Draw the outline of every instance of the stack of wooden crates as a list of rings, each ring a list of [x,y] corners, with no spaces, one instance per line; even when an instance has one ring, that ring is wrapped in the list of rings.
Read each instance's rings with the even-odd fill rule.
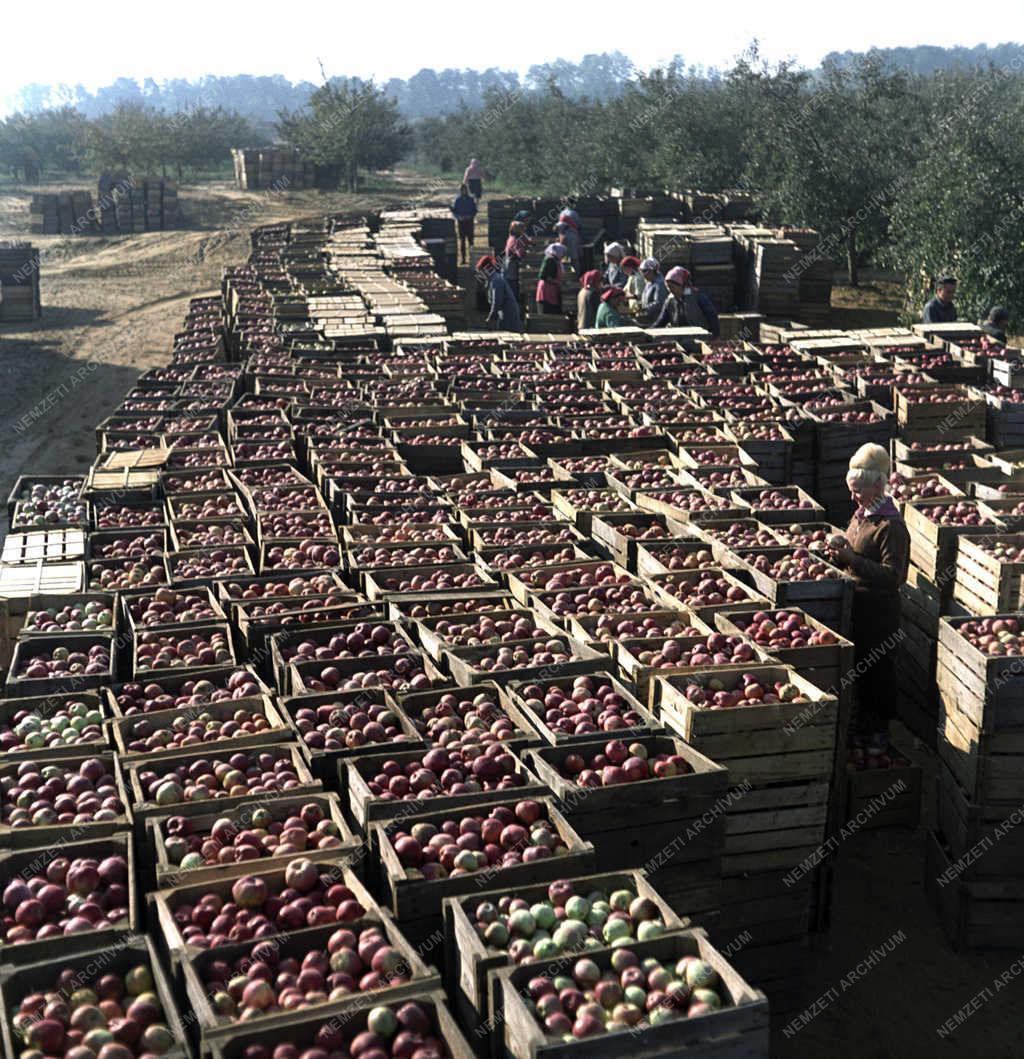
[[[941,618],[939,630],[937,677],[940,709],[937,829],[928,835],[925,884],[937,908],[946,934],[957,949],[994,948],[1019,950],[1024,943],[1024,830],[1020,826],[1024,821],[1024,657],[990,656],[969,643],[958,629],[971,618]],[[1019,611],[1004,617],[1019,620]]]
[[[39,251],[29,243],[17,241],[0,242],[0,322],[4,323],[33,321],[41,315],[41,307],[39,289]]]

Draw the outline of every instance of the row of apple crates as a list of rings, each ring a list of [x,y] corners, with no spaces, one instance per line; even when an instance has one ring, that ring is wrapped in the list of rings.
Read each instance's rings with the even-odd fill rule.
[[[0,1007],[6,1055],[19,1054],[15,1015],[34,994],[57,992],[69,975],[77,989],[102,988],[100,980],[148,969],[148,993],[155,994],[156,1018],[169,1028],[174,1043],[163,1053],[177,1059],[198,1055],[238,1059],[260,1044],[270,1049],[279,1044],[348,1048],[366,1029],[379,1030],[382,1007],[401,1017],[403,1005],[416,1004],[421,1016],[416,1030],[439,1041],[440,1054],[456,1059],[493,1056],[543,1056],[563,1053],[567,1044],[547,1037],[529,999],[528,984],[535,974],[570,974],[576,956],[511,964],[510,960],[484,948],[470,920],[476,906],[511,892],[533,901],[545,897],[550,881],[569,875],[581,892],[627,887],[651,901],[665,927],[658,936],[629,945],[639,959],[653,958],[671,967],[685,957],[700,959],[712,967],[721,1007],[702,1015],[635,1026],[620,1033],[572,1042],[569,1046],[575,1055],[602,1055],[628,1033],[629,1046],[639,1054],[768,1056],[768,1005],[764,995],[746,983],[701,929],[688,928],[660,899],[641,872],[588,872],[586,847],[560,860],[505,870],[500,892],[448,886],[445,927],[433,941],[451,960],[440,975],[408,941],[391,916],[371,895],[350,866],[358,858],[350,852],[312,858],[318,873],[342,888],[358,903],[358,916],[343,923],[352,932],[377,931],[397,960],[401,977],[353,996],[238,1022],[224,1017],[205,988],[204,975],[219,960],[244,967],[269,949],[276,959],[301,961],[309,952],[324,951],[338,923],[277,934],[262,943],[249,941],[205,949],[184,942],[174,918],[181,905],[202,895],[227,900],[240,872],[219,871],[155,894],[147,910],[148,934],[141,934],[137,908],[124,927],[31,945],[47,947],[0,968]],[[40,865],[48,864],[57,854],[102,856],[131,854],[127,842],[112,840],[71,844],[64,850],[32,851]],[[283,864],[250,873],[276,895],[285,888]],[[614,947],[587,951],[603,970],[610,969]],[[472,995],[486,1014],[481,1021],[477,1008],[466,1011]],[[38,1020],[21,1016],[22,1028]]]
[[[726,757],[728,748],[742,742],[748,747],[747,751],[737,750],[741,757],[735,762],[742,769],[748,785],[758,780],[761,784],[776,785],[775,789],[767,789],[760,794],[750,796],[750,801],[742,803],[734,823],[744,820],[748,823],[736,839],[740,849],[733,857],[733,866],[762,867],[768,854],[764,851],[766,846],[774,848],[775,863],[786,851],[787,857],[793,851],[775,849],[790,833],[794,842],[805,842],[805,848],[794,850],[798,852],[813,851],[814,846],[808,836],[807,819],[797,822],[795,816],[807,813],[806,791],[793,793],[793,779],[798,778],[794,768],[802,762],[805,769],[813,766],[816,774],[825,781],[814,786],[824,788],[822,815],[827,797],[827,780],[831,763],[831,750],[823,751],[821,745],[822,738],[830,733],[831,747],[834,748],[834,708],[826,702],[815,707],[813,729],[803,735],[812,741],[808,743],[809,752],[774,755],[767,760],[761,756],[755,759],[743,758],[755,741],[772,738],[771,733],[758,731],[758,718],[756,712],[740,711],[733,717],[737,723],[754,725],[752,730],[719,735],[718,740],[722,747],[719,757]],[[717,843],[721,842],[721,830],[717,827],[706,829],[706,841],[690,843],[686,852],[686,858],[701,856],[707,859],[698,863],[688,861],[676,871],[674,865],[663,873],[667,887],[669,879],[679,884],[684,883],[684,893],[677,898],[688,909],[695,909],[699,902],[694,892],[698,880],[708,903],[717,906],[718,902],[714,896],[706,896],[710,886],[713,892],[719,872],[718,862],[714,857]],[[620,829],[612,845],[614,849],[630,847],[643,856],[644,849],[663,848],[672,834],[679,834],[680,821],[665,821],[652,826],[651,834],[636,830],[631,814],[626,821],[618,821],[629,826]],[[148,804],[139,779],[139,769],[127,764],[131,791],[129,801],[140,813],[154,807]],[[280,714],[275,717],[269,702],[264,700],[263,711],[265,716],[270,716],[272,729],[252,742],[262,742],[266,738],[279,742],[289,735],[281,725]],[[415,715],[411,712],[425,707],[430,696],[436,697],[434,692],[403,699],[397,707],[398,714]],[[114,738],[121,751],[125,750],[124,732],[134,723],[129,718],[114,720]],[[793,826],[789,832],[777,830],[771,834],[750,834],[764,829],[768,820],[776,829],[783,826],[783,817],[790,814],[794,815]],[[605,834],[614,821],[608,813],[602,813],[590,822],[601,834]],[[569,665],[570,670],[580,669],[592,670],[600,666],[607,666],[607,661],[584,659]],[[207,670],[193,675],[217,683],[221,683],[229,677],[226,671]],[[305,697],[301,699],[285,699],[281,713],[288,713],[304,701],[323,700],[324,696]],[[800,797],[800,803],[787,812],[783,811],[780,801],[791,792],[795,801]],[[763,669],[765,679],[785,679],[786,669]],[[334,755],[313,755],[312,773],[323,772],[324,759]],[[167,678],[160,674],[161,684],[172,689],[189,675]],[[749,879],[741,885],[745,902],[751,903]],[[164,766],[178,764],[177,758],[172,756],[160,756]],[[789,780],[789,790],[777,790],[777,783],[784,778]],[[519,678],[530,676],[528,672],[520,671],[506,676]],[[407,724],[407,736],[413,740],[416,729]],[[166,718],[150,715],[149,721],[163,723]],[[408,914],[402,921],[403,928],[412,928]],[[714,741],[716,737],[714,732],[704,734],[703,739]],[[128,763],[134,755],[123,753],[120,760]],[[331,701],[353,697],[347,696],[327,695]],[[738,908],[733,911],[736,916],[744,916],[748,913]],[[690,742],[700,742],[691,731],[688,736]],[[160,854],[146,861],[160,863]],[[753,846],[742,844],[752,838],[756,840]],[[519,731],[524,732],[528,725],[519,723]],[[756,767],[764,771],[756,774],[750,771]],[[777,921],[765,927],[777,929]],[[749,919],[743,918],[743,926],[749,926]],[[624,841],[625,832],[629,833],[629,843]],[[658,841],[654,843],[654,831],[658,832]],[[758,949],[752,948],[751,956],[756,956]],[[818,694],[808,686],[808,694]],[[150,674],[146,679],[156,679],[157,675]],[[684,724],[680,724],[680,733],[686,730]],[[777,774],[773,771],[776,767],[780,770]],[[716,715],[707,714],[712,720]],[[113,713],[121,713],[114,707]],[[802,748],[786,748],[798,751]],[[644,709],[637,703],[640,712]],[[734,679],[739,675],[733,672]]]

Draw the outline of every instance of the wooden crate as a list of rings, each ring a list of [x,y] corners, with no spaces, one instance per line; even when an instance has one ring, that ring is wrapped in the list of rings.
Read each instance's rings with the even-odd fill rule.
[[[655,601],[662,606],[676,609],[711,624],[717,611],[740,605],[767,605],[769,600],[727,570],[711,568],[698,571],[676,571],[647,578],[647,582],[652,585]],[[699,602],[706,597],[694,597],[692,590],[687,587],[698,583],[705,577],[722,580],[729,586],[728,591],[734,598],[723,598],[721,603]],[[677,596],[674,591],[682,591]]]
[[[87,691],[62,695],[47,695],[19,698],[6,698],[0,701],[0,729],[12,728],[15,715],[22,711],[32,712],[41,718],[48,718],[65,709],[73,702],[82,702],[90,710],[97,710],[101,716],[101,733],[96,740],[69,746],[63,744],[49,747],[9,749],[4,751],[2,759],[6,762],[37,761],[45,763],[51,758],[62,758],[68,755],[85,757],[106,751],[109,745],[108,723],[110,715],[105,691]]]
[[[922,782],[922,767],[911,763],[905,766],[894,766],[889,768],[857,770],[851,765],[847,766],[845,788],[842,805],[843,822],[855,821],[858,830],[896,826],[916,829],[920,822]],[[888,753],[894,751],[890,746]]]
[[[938,627],[938,661],[940,690],[948,692],[958,708],[978,730],[989,732],[1024,725],[1024,679],[1024,659],[1012,656],[990,656],[971,645],[957,630],[966,621],[976,620],[972,618],[942,617]],[[1017,614],[998,614],[991,617],[1018,618]]]
[[[111,683],[117,670],[119,642],[103,634],[83,632],[79,633],[41,633],[19,639],[14,648],[5,689],[6,696],[13,697],[53,694],[63,694],[97,689]],[[73,673],[44,677],[30,677],[23,675],[25,664],[30,658],[49,653],[56,647],[66,647],[72,652],[80,651],[87,654],[90,647],[103,645],[109,653],[110,667],[105,673]]]
[[[493,1005],[490,988],[493,972],[514,965],[508,953],[488,946],[476,931],[473,918],[477,906],[488,901],[496,903],[506,891],[488,891],[481,894],[445,899],[443,908],[445,941],[445,983],[462,1023],[477,1036],[489,1035],[487,1016]],[[583,896],[594,891],[610,893],[620,889],[627,889],[654,902],[658,908],[661,920],[669,932],[689,926],[688,921],[679,917],[651,885],[644,870],[629,870],[588,875],[572,879],[576,891]],[[548,900],[548,883],[516,888],[512,896],[531,903]]]
[[[479,892],[491,886],[509,889],[595,871],[594,846],[580,837],[557,807],[553,798],[537,799],[542,808],[542,816],[551,822],[568,848],[564,855],[430,881],[409,876],[398,858],[390,837],[397,829],[408,830],[421,821],[439,826],[445,819],[445,814],[430,812],[405,816],[399,821],[381,821],[371,825],[369,839],[372,864],[379,872],[379,892],[404,933],[415,945],[442,928],[442,903],[444,899]],[[477,812],[485,816],[495,807],[493,802],[460,809],[460,816],[465,817]]]
[[[740,872],[724,876],[720,890],[720,912],[707,931],[718,945],[727,946],[741,936],[747,939],[739,951],[787,942],[806,937],[813,897],[813,876],[811,872],[798,873],[789,869],[796,866],[791,862],[782,868]]]
[[[956,865],[948,848],[933,830],[927,832],[924,884],[926,894],[937,912],[948,941],[957,952],[1002,949],[1018,951],[1024,946],[1024,880],[1018,877],[987,880],[962,881],[956,874]]]
[[[381,771],[381,766],[386,762],[395,762],[404,769],[407,764],[421,761],[426,751],[422,749],[386,752],[353,758],[338,766],[347,773],[341,788],[347,791],[349,814],[362,834],[367,834],[372,824],[378,821],[390,821],[410,815],[429,812],[458,814],[463,807],[475,807],[485,803],[501,804],[508,801],[511,796],[521,799],[542,797],[549,792],[514,749],[507,749],[515,764],[515,774],[522,783],[518,786],[494,790],[432,796],[427,798],[385,799],[373,795],[367,783]]]
[[[128,750],[134,728],[144,720],[155,731],[169,731],[179,718],[194,719],[206,713],[221,720],[230,719],[240,708],[266,717],[270,727],[265,731],[249,735],[238,735],[203,743],[205,747],[213,748],[218,741],[235,750],[249,750],[291,740],[292,731],[269,695],[239,699],[231,699],[203,703],[197,706],[175,706],[167,710],[157,710],[149,713],[115,718],[111,723],[114,746],[125,765],[139,758],[160,758],[165,754],[178,753],[179,747],[142,751]],[[198,680],[205,676],[205,670],[199,670]]]
[[[417,739],[426,739],[426,730],[423,715],[425,710],[435,706],[440,698],[447,694],[454,694],[459,697],[474,699],[482,694],[497,705],[501,716],[508,719],[512,725],[511,734],[504,741],[511,749],[520,750],[527,744],[538,740],[531,721],[515,702],[511,702],[505,690],[492,681],[482,681],[478,683],[458,687],[448,686],[431,691],[399,693],[395,698],[400,708],[400,714],[403,722],[407,722]],[[369,747],[377,753],[379,748]]]
[[[937,673],[939,696],[937,753],[939,757],[951,771],[972,801],[980,803],[1019,803],[1024,797],[1024,729],[1018,727],[986,731],[979,729],[965,711],[963,704],[964,688],[951,677],[945,666],[940,665]]]
[[[562,775],[562,764],[571,753],[587,759],[602,751],[608,740],[604,737],[566,745],[527,750],[526,756],[540,780],[553,791],[571,824],[583,838],[594,843],[598,871],[642,867],[650,858],[692,828],[699,833],[684,843],[680,860],[707,860],[720,855],[722,836],[721,820],[705,828],[695,822],[712,809],[727,790],[728,777],[725,769],[673,736],[653,734],[633,738],[631,744],[642,744],[651,758],[661,753],[682,756],[692,771],[669,778],[656,778],[610,787],[584,787]]]
[[[410,995],[402,988],[403,995],[392,1000],[387,994],[371,997],[363,1002],[358,994],[329,1018],[318,1019],[307,1010],[293,1012],[276,1021],[273,1027],[243,1023],[233,1030],[209,1039],[209,1059],[241,1059],[250,1045],[275,1046],[282,1044],[296,1044],[302,1048],[312,1048],[318,1028],[325,1022],[337,1026],[341,1031],[346,1048],[355,1037],[366,1030],[368,1014],[374,1006],[383,1005],[396,1007],[412,998],[427,1011],[431,1035],[440,1040],[449,1059],[473,1059],[474,1053],[447,1006],[445,994],[441,990],[424,988]]]
[[[114,752],[106,749],[82,752],[68,746],[62,756],[54,755],[36,760],[38,767],[53,766],[72,774],[77,773],[78,767],[88,758],[101,761],[114,782],[116,793],[122,804],[122,809],[114,819],[20,827],[13,827],[6,823],[0,823],[0,849],[17,849],[57,847],[75,840],[109,838],[121,832],[129,832],[131,827],[130,802],[124,784],[120,764]],[[5,758],[0,765],[0,784],[13,783],[21,767],[33,758],[11,761]]]
[[[795,521],[808,522],[825,521],[825,509],[799,486],[791,485],[778,487],[742,489],[733,490],[732,497],[738,506],[744,509],[744,517],[750,517],[768,525],[786,525]],[[798,509],[778,509],[759,506],[760,497],[767,493],[779,493],[798,502]]]
[[[904,515],[910,538],[910,561],[934,581],[948,581],[951,585],[955,582],[957,549],[959,538],[969,536],[991,536],[1005,531],[1005,526],[993,516],[988,516],[989,521],[979,526],[939,525],[922,513],[922,508],[933,506],[926,501],[912,501],[905,506]],[[976,501],[955,501],[975,505]]]
[[[707,671],[712,670],[718,662],[696,667],[682,661],[678,664],[654,666],[641,660],[641,655],[647,652],[658,652],[670,640],[678,643],[685,655],[697,646],[706,647],[708,638],[703,635],[691,636],[678,636],[663,638],[620,638],[614,644],[612,654],[621,671],[634,685],[640,698],[648,704],[649,708],[653,706],[653,682],[656,677]],[[744,637],[751,650],[749,664],[773,664],[779,660],[756,646]]]
[[[167,805],[160,805],[146,797],[139,776],[151,763],[162,769],[169,769],[201,759],[209,759],[214,765],[222,761],[226,762],[233,751],[226,745],[222,750],[194,750],[184,753],[162,755],[156,762],[144,758],[125,766],[124,773],[130,796],[132,814],[137,827],[143,826],[146,819],[172,812],[176,815],[193,816],[209,812],[210,801],[184,802]],[[286,744],[282,746],[250,748],[250,752],[257,751],[272,753],[277,758],[288,758],[299,780],[299,787],[281,793],[290,797],[305,793],[322,793],[323,786],[319,779],[313,779],[297,744]],[[244,796],[219,798],[215,803],[219,812],[226,813],[252,799],[252,794]]]
[[[324,818],[333,822],[341,845],[331,850],[332,854],[354,854],[362,844],[344,818],[339,796],[331,792],[311,792],[295,796],[283,791],[278,797],[262,798],[257,795],[226,810],[219,809],[189,816],[195,833],[206,835],[218,819],[229,819],[240,830],[254,826],[252,822],[258,810],[267,810],[275,822],[280,823],[295,815],[305,806],[314,805],[324,813]],[[165,830],[168,819],[182,815],[173,810],[162,815],[152,816],[144,822],[144,829],[147,864],[142,873],[148,881],[146,888],[166,889],[189,881],[194,871],[208,872],[209,865],[193,869],[183,869],[169,859],[167,852]],[[237,862],[264,870],[287,864],[296,854],[264,855],[254,861]],[[223,866],[225,871],[233,871],[239,864],[229,863]]]
[[[1017,534],[965,537],[959,540],[953,598],[964,607],[979,616],[1012,612],[1021,606],[1021,577],[1024,572],[1024,562],[1005,562],[988,553],[988,546],[1002,544],[1024,549],[1024,533]]]
[[[494,621],[514,621],[518,618],[525,619],[549,636],[561,636],[565,633],[557,626],[525,607],[491,609],[485,600],[478,610],[462,614],[418,619],[413,621],[411,631],[426,654],[439,664],[443,662],[444,653],[451,645],[451,641],[438,631],[440,625],[457,626],[475,625],[481,619],[488,618]],[[533,642],[528,640],[515,643],[528,643]]]
[[[830,790],[829,779],[791,783],[776,783],[739,790],[739,795],[726,811],[722,866],[723,875],[789,870],[817,852],[826,838]]]
[[[820,690],[791,669],[783,666],[722,667],[703,679],[694,676],[656,678],[657,714],[669,730],[680,735],[687,743],[730,770],[730,782],[753,786],[809,780],[827,780],[833,771],[837,734],[838,704],[836,698]],[[739,684],[745,672],[766,684],[782,680],[795,685],[801,695],[810,701],[744,706],[715,710],[693,704],[684,692],[691,682],[706,687],[709,679],[720,682],[727,691]]]
[[[983,397],[968,387],[956,385],[915,386],[900,386],[896,392],[896,417],[903,439],[939,434],[953,440],[973,436],[984,437],[986,427],[986,406]],[[924,395],[940,394],[948,399],[938,402],[923,400]]]
[[[801,616],[805,625],[819,632],[830,631],[836,638],[836,643],[792,648],[764,647],[778,662],[791,667],[817,687],[842,699],[848,697],[851,690],[854,661],[854,646],[852,642],[811,615],[798,608],[788,608]],[[752,608],[730,608],[715,614],[715,623],[719,630],[728,635],[744,635],[756,610]]]
[[[489,1013],[491,1024],[501,1028],[501,1047],[497,1054],[506,1059],[610,1059],[628,1054],[657,1056],[661,1059],[677,1059],[700,1055],[757,1059],[766,1059],[769,1054],[768,1003],[764,995],[747,984],[708,940],[704,931],[696,929],[642,942],[630,947],[641,959],[652,957],[674,963],[686,953],[710,963],[717,971],[724,996],[722,1008],[700,1017],[671,1019],[655,1027],[636,1028],[569,1042],[546,1036],[533,1011],[526,1005],[524,993],[531,978],[545,972],[549,963],[554,974],[568,974],[576,957],[568,957],[560,961],[540,961],[498,971],[493,978],[494,1007]],[[609,965],[613,949],[596,949],[589,954],[602,968]]]
[[[591,536],[615,563],[635,573],[637,569],[637,550],[645,541],[622,531],[623,526],[638,527],[645,531],[656,529],[660,535],[652,540],[667,539],[673,534],[668,530],[664,517],[654,514],[637,512],[637,513],[615,513],[593,516],[591,524]]]
[[[569,746],[594,739],[597,733],[587,733],[579,735],[562,733],[549,727],[538,709],[532,707],[525,691],[533,685],[539,686],[543,691],[554,686],[565,692],[574,685],[576,677],[555,675],[538,682],[526,681],[515,681],[501,689],[501,702],[509,712],[514,707],[545,743],[551,746]],[[661,725],[629,690],[604,668],[589,674],[599,686],[609,685],[628,705],[642,721],[644,725],[615,729],[614,737],[629,740],[661,730]]]
[[[770,561],[789,556],[793,549],[788,547],[743,550],[740,554],[740,560],[757,590],[776,610],[793,606],[798,607],[841,635],[850,631],[853,584],[852,577],[835,567],[835,576],[826,580],[780,581],[754,567],[753,560],[762,555]],[[824,557],[821,561],[831,566]]]
[[[31,848],[0,853],[0,885],[4,888],[15,879],[24,880],[32,875],[45,874],[46,867],[56,858],[91,858],[99,860],[113,856],[123,857],[128,864],[127,903],[128,914],[123,924],[16,944],[0,943],[0,964],[20,967],[29,964],[60,959],[92,949],[112,949],[138,931],[141,923],[137,900],[137,885],[133,845],[130,833],[122,832],[109,837],[62,842],[54,846]]]
[[[594,650],[559,633],[557,638],[562,646],[561,653],[568,655],[568,660],[563,662],[540,662],[530,661],[527,665],[502,670],[480,668],[479,661],[493,654],[498,646],[449,648],[444,651],[445,668],[450,672],[455,683],[462,686],[489,680],[501,685],[516,681],[541,679],[547,675],[578,675],[596,672],[608,663],[604,653]]]
[[[641,577],[650,575],[666,573],[682,564],[684,568],[709,568],[723,565],[720,557],[715,555],[713,546],[706,541],[687,537],[678,537],[664,540],[649,540],[637,543],[636,552],[635,572]]]
[[[937,828],[946,844],[960,880],[964,882],[1018,878],[1024,877],[1024,833],[1019,826],[1022,813],[1019,805],[973,802],[952,772],[940,761],[936,775],[937,802],[936,815]]]
[[[23,1052],[23,1044],[13,1031],[12,1020],[22,1000],[30,995],[57,992],[59,973],[66,968],[73,972],[76,987],[93,988],[101,977],[107,973],[122,976],[135,967],[144,966],[149,969],[153,982],[151,993],[155,994],[163,1013],[160,1021],[171,1030],[176,1042],[172,1048],[163,1054],[164,1059],[190,1059],[191,1055],[184,1022],[169,981],[164,972],[150,939],[142,935],[121,938],[116,945],[104,944],[89,933],[73,937],[91,939],[92,945],[82,950],[76,941],[63,952],[58,947],[45,959],[14,968],[6,968],[0,975],[0,1031],[5,1056],[15,1056]]]
[[[445,591],[450,595],[464,596],[492,592],[501,586],[478,566],[471,563],[451,563],[434,566],[412,567],[391,567],[368,571],[364,576],[364,591],[368,599],[373,601],[400,596],[404,599],[415,598],[424,598],[436,595],[438,590],[418,590],[410,591],[385,588],[384,578],[410,579],[422,576],[426,573],[445,573],[453,575],[474,574],[481,580],[479,584],[456,587]]]
[[[177,981],[181,981],[183,964],[194,959],[201,952],[214,951],[188,943],[182,934],[174,913],[183,905],[194,905],[204,894],[213,893],[228,901],[234,881],[242,875],[251,875],[267,884],[268,895],[278,895],[285,889],[284,865],[264,868],[250,861],[229,869],[219,866],[189,872],[186,880],[170,887],[152,892],[149,896],[150,929],[161,951],[161,955]],[[348,888],[369,917],[380,919],[380,908],[358,877],[352,866],[354,855],[329,851],[309,853],[306,858],[315,865],[320,873],[330,875],[335,882]],[[296,933],[303,936],[308,928],[301,928]],[[278,939],[290,933],[286,931]]]
[[[325,1000],[304,1007],[303,1011],[312,1023],[337,1021],[341,1023],[357,999],[360,1006],[371,1006],[416,998],[424,992],[437,989],[440,985],[439,974],[429,967],[398,930],[392,919],[383,910],[375,909],[365,916],[344,925],[357,935],[364,929],[377,927],[400,958],[399,973],[409,981],[392,985],[387,979],[381,987],[350,994],[335,1000]],[[223,961],[231,965],[240,960],[244,966],[253,961],[252,951],[260,942],[251,940],[200,951],[182,964],[184,991],[206,1050],[216,1041],[229,1040],[234,1033],[256,1027],[267,1034],[283,1026],[292,1027],[293,1013],[281,1010],[265,1013],[255,1020],[229,1019],[216,1011],[204,982],[204,975],[212,963]],[[293,958],[301,962],[305,954],[312,951],[327,951],[330,937],[338,928],[336,923],[282,934],[274,938],[274,944],[281,959]]]
[[[269,669],[278,687],[285,687],[288,669],[292,663],[308,660],[308,656],[287,655],[288,650],[304,642],[326,647],[335,636],[345,636],[366,623],[357,619],[353,620],[321,623],[313,627],[287,629],[273,633],[268,637],[269,655]],[[413,656],[416,652],[416,646],[404,626],[396,622],[381,622],[391,634],[393,643],[387,648],[387,653],[374,656],[384,662],[404,652],[394,649],[401,645]],[[327,666],[333,661],[342,661],[346,659],[322,659],[322,663]]]

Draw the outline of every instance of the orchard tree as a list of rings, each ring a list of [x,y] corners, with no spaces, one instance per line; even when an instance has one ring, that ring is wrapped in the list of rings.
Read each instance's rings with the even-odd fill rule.
[[[229,158],[231,148],[239,146],[258,146],[264,141],[248,120],[236,112],[217,107],[194,106],[169,116],[168,122],[171,139],[171,155],[180,181],[186,168],[196,170],[214,167]]]
[[[750,102],[751,112],[748,140],[750,182],[761,189],[764,204],[773,219],[816,227],[822,234],[824,246],[833,257],[845,257],[849,282],[857,285],[859,268],[886,240],[888,225],[888,206],[913,169],[924,124],[925,105],[918,83],[903,73],[887,69],[878,60],[864,59],[850,67],[826,66],[816,76],[783,63],[772,69],[758,62],[756,53],[740,61],[731,76]]]
[[[301,150],[315,164],[336,169],[344,175],[347,189],[356,191],[359,169],[375,170],[392,166],[406,154],[412,142],[411,130],[399,114],[396,104],[378,86],[355,79],[336,79],[327,82],[316,90],[303,110],[281,115],[277,128],[282,139]]]
[[[918,319],[936,278],[947,271],[957,277],[956,305],[961,318],[981,320],[993,305],[1007,305],[1018,333],[1024,316],[1024,188],[1020,177],[1024,170],[1024,80],[994,66],[977,74],[949,74],[937,76],[930,89],[929,144],[911,178],[901,184],[891,209],[892,244],[885,257],[904,275],[907,318]]]
[[[168,164],[173,160],[174,148],[173,123],[170,116],[154,108],[133,102],[121,102],[108,114],[93,121],[87,131],[87,153],[94,166],[100,170],[113,167],[131,169],[138,173],[159,172],[166,177]]]

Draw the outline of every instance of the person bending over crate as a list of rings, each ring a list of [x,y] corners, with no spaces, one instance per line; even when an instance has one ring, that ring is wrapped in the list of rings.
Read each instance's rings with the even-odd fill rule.
[[[899,637],[900,607],[899,589],[907,577],[910,543],[908,530],[891,497],[886,492],[891,466],[889,455],[882,446],[867,442],[856,451],[850,461],[846,482],[857,508],[844,535],[834,534],[827,540],[832,561],[849,571],[855,579],[852,610],[852,637],[855,646],[856,702],[849,737],[853,747],[865,747],[871,756],[885,753],[889,744],[889,724],[894,715],[896,688],[895,655]]]

